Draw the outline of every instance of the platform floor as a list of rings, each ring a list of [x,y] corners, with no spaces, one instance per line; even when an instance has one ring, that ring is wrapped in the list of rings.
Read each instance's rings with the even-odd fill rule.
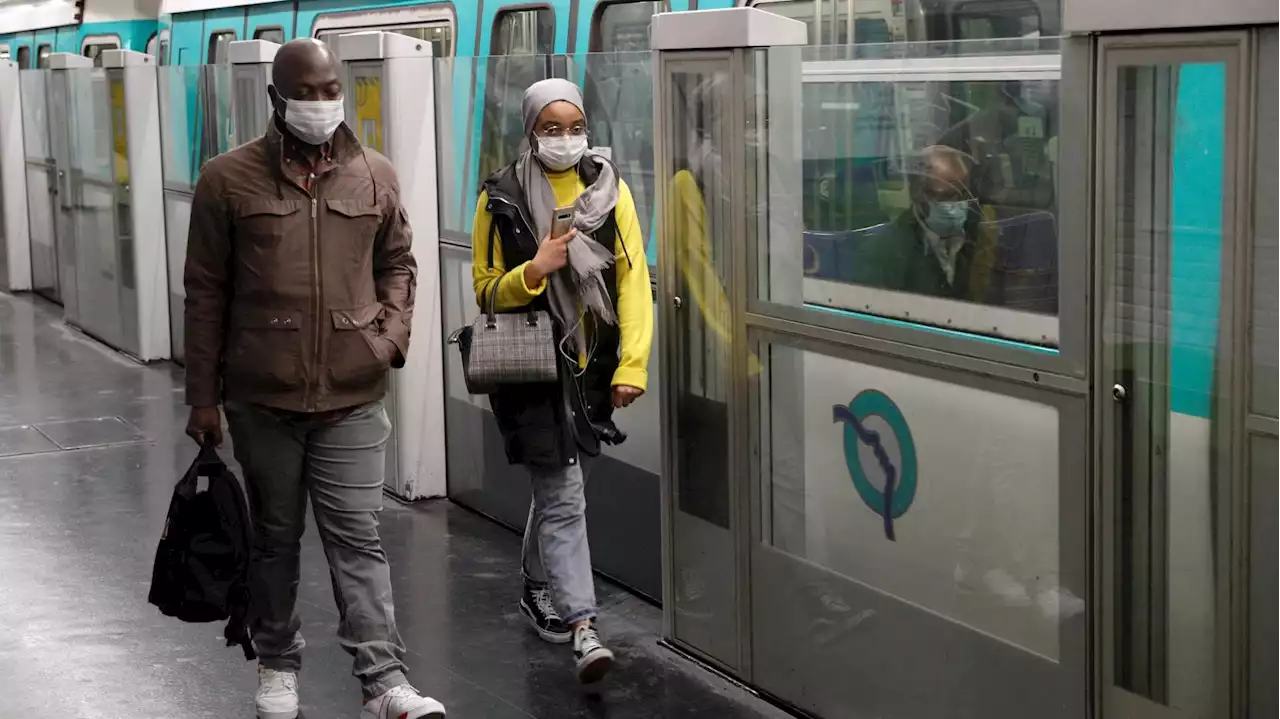
[[[194,448],[184,436],[180,368],[170,364],[142,367],[64,326],[57,307],[34,297],[0,295],[0,719],[47,716],[93,719],[179,719],[251,717],[256,671],[236,650],[222,647],[220,625],[187,625],[164,617],[145,602],[154,552],[174,483],[193,457]],[[594,691],[585,690],[573,679],[568,648],[542,644],[517,616],[519,537],[444,500],[406,507],[390,501],[382,517],[383,541],[391,558],[398,620],[409,648],[411,682],[445,703],[450,717],[464,719],[710,717],[781,717],[785,716],[739,688],[657,646],[660,611],[601,580],[602,628],[620,656],[617,671]],[[337,621],[324,560],[313,530],[304,542],[301,606],[307,645],[300,685],[306,719],[357,718],[360,692],[334,636]]]

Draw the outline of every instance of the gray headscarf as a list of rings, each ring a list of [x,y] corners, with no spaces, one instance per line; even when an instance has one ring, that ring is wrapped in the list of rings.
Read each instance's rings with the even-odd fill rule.
[[[588,237],[601,227],[617,203],[619,193],[617,169],[609,160],[589,150],[582,162],[595,162],[600,172],[595,182],[584,190],[574,203],[574,226],[579,232],[568,245],[568,264],[549,278],[548,294],[552,314],[564,330],[571,350],[581,352],[586,346],[583,320],[587,314],[615,326],[618,320],[610,298],[611,288],[605,287],[601,272],[615,262],[615,254],[609,249]],[[569,102],[585,114],[581,91],[576,85],[564,79],[553,78],[534,83],[525,91],[522,102],[525,136],[531,146],[517,158],[516,171],[540,242],[550,231],[556,206],[555,194],[542,165],[534,156],[537,140],[534,132],[538,117],[547,106],[558,101]]]

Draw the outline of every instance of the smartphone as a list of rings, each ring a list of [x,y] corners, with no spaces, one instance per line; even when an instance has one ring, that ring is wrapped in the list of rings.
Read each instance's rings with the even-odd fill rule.
[[[555,209],[553,216],[553,222],[550,233],[553,238],[560,237],[566,234],[572,229],[575,213],[573,207],[569,206]]]

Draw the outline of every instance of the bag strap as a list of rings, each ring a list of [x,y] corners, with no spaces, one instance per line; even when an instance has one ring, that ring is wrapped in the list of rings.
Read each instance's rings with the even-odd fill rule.
[[[496,220],[491,212],[490,217],[490,225],[488,235],[488,243],[487,247],[488,261],[488,269],[494,269],[494,242],[496,230]]]

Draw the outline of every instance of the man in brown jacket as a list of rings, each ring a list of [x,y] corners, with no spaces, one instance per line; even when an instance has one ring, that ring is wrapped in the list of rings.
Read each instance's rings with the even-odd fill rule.
[[[376,513],[381,509],[386,446],[391,426],[383,405],[389,367],[401,367],[408,352],[416,267],[396,174],[386,157],[363,147],[344,122],[340,65],[327,45],[302,38],[279,49],[269,94],[275,113],[265,136],[211,160],[200,174],[193,201],[186,264],[186,400],[192,408],[187,431],[197,442],[222,443],[219,403],[225,408],[237,459],[244,468],[255,532],[250,582],[254,644],[260,659],[257,710],[259,719],[293,719],[298,713],[297,677],[303,643],[296,607],[300,547],[309,495],[328,562],[339,615],[339,642],[354,658],[354,675],[361,680],[365,704],[362,719],[444,717],[444,707],[408,686],[403,660],[404,646],[395,625],[389,567],[379,539]]]

